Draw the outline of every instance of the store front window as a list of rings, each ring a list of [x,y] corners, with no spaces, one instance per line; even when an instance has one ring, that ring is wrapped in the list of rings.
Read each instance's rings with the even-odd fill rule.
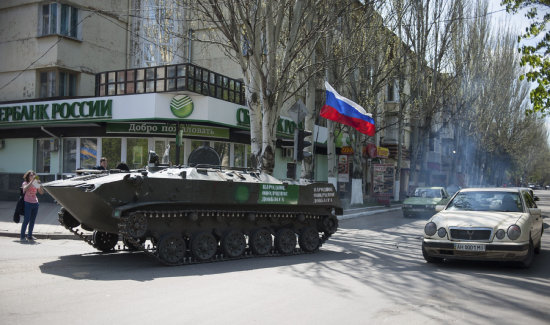
[[[108,166],[109,169],[116,168],[121,161],[122,163],[121,154],[121,138],[102,138],[102,152],[101,156],[107,158]]]
[[[191,142],[191,148],[190,153],[194,150],[198,148],[204,144],[206,142],[202,140],[194,140],[192,141]]]
[[[165,164],[169,164],[171,159],[170,154],[171,149],[172,151],[171,145],[164,140],[155,140],[155,152],[159,157],[159,162]]]
[[[245,166],[246,149],[244,144],[236,144],[238,143],[234,144],[234,166],[237,167],[245,167],[246,165]]]
[[[127,143],[127,155],[126,162],[130,169],[138,169],[143,168],[147,165],[148,151],[148,139],[144,138],[128,138]]]
[[[96,167],[97,163],[97,138],[81,138],[80,145],[80,168],[85,169],[92,169]]]
[[[62,138],[60,142],[54,138],[36,140],[36,173],[58,173],[58,166],[62,174],[73,174],[78,169],[95,169],[101,157],[106,157],[108,161],[108,169],[114,169],[120,162],[125,162],[130,169],[141,169],[147,167],[149,151],[154,149],[160,159],[161,163],[176,165],[176,144],[174,138],[157,138],[151,139],[143,138],[90,137],[88,138]],[[184,143],[180,147],[179,165],[183,165],[185,155],[189,155],[192,151],[204,145],[210,146],[220,155],[220,164],[224,166],[247,167],[247,153],[249,153],[250,146],[243,144],[226,142],[184,139]],[[166,161],[162,162],[163,156]]]
[[[230,143],[226,142],[215,142],[214,145],[214,149],[218,154],[220,158],[220,165],[225,166],[230,166]]]
[[[63,173],[74,173],[76,169],[76,159],[77,145],[76,138],[63,138]]]
[[[36,158],[37,156],[36,165],[36,173],[50,173],[51,167],[51,161],[50,157],[51,153],[50,146],[50,139],[37,139],[37,151]]]
[[[161,163],[165,164],[176,165],[177,161],[176,160],[176,141],[169,139],[159,139],[155,141],[155,152],[159,157]],[[182,165],[184,160],[184,146],[180,144],[180,151],[179,164]],[[165,154],[169,154],[166,157]],[[165,151],[168,149],[168,152]]]
[[[172,164],[176,164],[176,142],[174,141],[169,141],[170,149],[170,163]],[[180,149],[179,162],[180,165],[183,165],[184,157],[184,146],[182,145],[180,145]]]

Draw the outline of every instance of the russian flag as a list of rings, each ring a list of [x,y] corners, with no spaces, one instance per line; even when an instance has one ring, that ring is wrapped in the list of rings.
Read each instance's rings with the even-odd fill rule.
[[[356,129],[360,132],[374,137],[375,131],[375,124],[371,114],[367,113],[360,105],[340,95],[331,87],[329,83],[325,81],[326,93],[326,101],[324,106],[322,107],[320,115],[325,118],[344,124],[348,125]]]

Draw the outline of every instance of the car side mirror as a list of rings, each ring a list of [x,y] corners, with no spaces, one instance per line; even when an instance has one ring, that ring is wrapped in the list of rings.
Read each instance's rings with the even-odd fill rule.
[[[437,212],[439,212],[445,209],[445,205],[436,205],[435,210]]]
[[[529,211],[531,215],[535,215],[540,216],[541,214],[541,209],[539,208],[529,208]]]

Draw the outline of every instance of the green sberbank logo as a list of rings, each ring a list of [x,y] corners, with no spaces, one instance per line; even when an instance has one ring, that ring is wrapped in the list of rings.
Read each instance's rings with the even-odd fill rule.
[[[172,112],[176,117],[183,118],[188,117],[193,112],[194,106],[192,99],[188,96],[184,95],[177,95],[171,100],[170,104],[170,108]]]

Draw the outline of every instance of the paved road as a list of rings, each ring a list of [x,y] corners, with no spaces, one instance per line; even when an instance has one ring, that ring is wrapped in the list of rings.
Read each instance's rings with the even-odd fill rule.
[[[503,263],[456,262],[433,265],[425,263],[420,253],[420,240],[424,221],[419,219],[404,219],[399,210],[341,221],[340,231],[315,254],[272,258],[263,258],[177,267],[165,267],[140,253],[99,254],[85,243],[73,240],[40,240],[34,245],[18,243],[15,238],[0,237],[0,316],[3,324],[52,324],[56,323],[85,324],[111,323],[124,324],[151,324],[164,322],[184,324],[405,324],[548,324],[550,314],[550,230],[545,233],[542,251],[528,271]],[[550,216],[550,192],[539,191],[543,213]]]

